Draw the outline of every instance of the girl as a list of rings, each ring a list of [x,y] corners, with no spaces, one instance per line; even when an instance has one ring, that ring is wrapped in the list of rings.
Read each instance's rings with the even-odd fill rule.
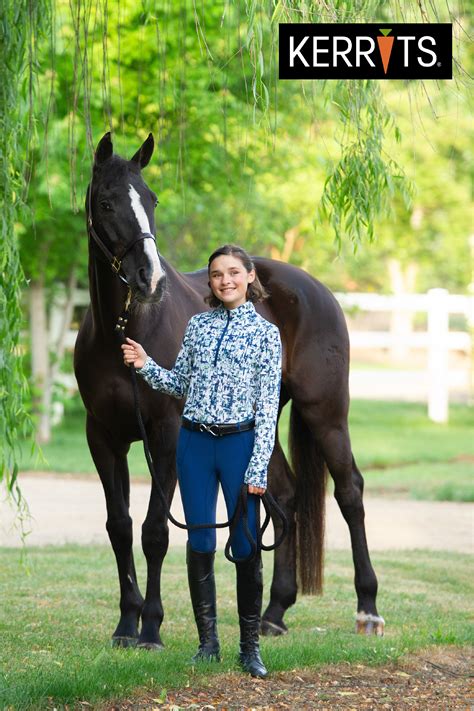
[[[258,278],[251,257],[240,247],[228,244],[215,251],[209,258],[208,267],[210,293],[205,300],[213,310],[196,314],[189,320],[174,368],[170,371],[156,364],[145,352],[141,345],[128,338],[122,346],[125,365],[133,365],[150,386],[177,398],[186,397],[176,457],[180,490],[187,524],[215,522],[218,485],[221,484],[229,517],[233,515],[243,482],[248,485],[248,524],[255,540],[257,498],[265,492],[267,484],[267,468],[274,445],[281,377],[281,342],[278,328],[256,313],[254,303],[269,297]],[[193,661],[221,659],[217,634],[214,565],[216,538],[215,529],[189,530],[187,550],[187,566],[190,592],[200,643]],[[240,664],[251,676],[264,677],[268,674],[259,653],[259,633],[262,599],[262,576],[260,555],[251,560],[236,563],[237,597],[240,628]],[[248,558],[251,549],[240,520],[232,538],[233,557]]]

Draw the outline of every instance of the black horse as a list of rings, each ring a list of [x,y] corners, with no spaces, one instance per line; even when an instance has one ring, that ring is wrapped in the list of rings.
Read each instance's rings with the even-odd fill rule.
[[[155,246],[154,208],[157,200],[142,178],[141,171],[149,162],[155,145],[151,133],[130,161],[115,155],[109,132],[98,143],[86,203],[89,231],[89,274],[91,303],[79,332],[75,350],[75,372],[87,414],[87,440],[105,492],[107,511],[106,526],[117,562],[120,585],[120,620],[112,638],[116,645],[136,644],[150,648],[161,648],[160,628],[163,616],[160,588],[161,566],[168,547],[168,525],[163,505],[153,482],[148,510],[142,529],[142,546],[147,562],[147,586],[144,600],[138,587],[132,550],[132,521],[129,514],[129,476],[127,456],[131,442],[141,439],[135,416],[131,382],[114,329],[130,288],[132,300],[126,334],[138,341],[157,362],[168,369],[173,367],[188,320],[193,314],[208,309],[202,298],[209,292],[207,270],[181,274],[160,255]],[[349,403],[348,383],[349,345],[347,329],[341,309],[328,289],[302,270],[278,261],[254,258],[260,279],[272,296],[256,308],[260,314],[279,327],[284,348],[280,411],[291,398],[290,437],[291,467],[277,437],[269,468],[269,490],[277,497],[289,521],[289,534],[275,554],[270,600],[262,619],[263,634],[285,633],[284,612],[297,600],[297,566],[301,593],[320,592],[322,583],[326,465],[335,482],[335,496],[350,530],[357,597],[357,628],[359,632],[382,634],[384,624],[376,609],[377,580],[370,561],[364,528],[363,479],[352,454],[347,420]],[[140,382],[141,408],[155,467],[169,505],[176,485],[175,452],[183,402],[157,392]],[[275,520],[276,534],[281,524]]]

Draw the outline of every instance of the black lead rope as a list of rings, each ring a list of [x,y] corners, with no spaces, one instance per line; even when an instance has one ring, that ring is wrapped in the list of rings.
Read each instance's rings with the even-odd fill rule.
[[[229,537],[225,547],[225,555],[228,560],[235,563],[251,561],[261,550],[270,551],[275,549],[281,544],[287,533],[288,525],[286,517],[281,508],[268,491],[260,497],[266,513],[263,525],[260,529],[260,512],[259,501],[256,501],[256,541],[253,537],[248,524],[248,494],[247,485],[243,484],[241,488],[235,511],[229,520],[222,523],[186,524],[175,519],[170,510],[160,482],[155,470],[149,447],[147,434],[143,421],[140,406],[136,369],[131,365],[130,370],[136,416],[143,442],[144,452],[150,473],[168,518],[175,526],[184,530],[196,530],[213,528],[217,529],[229,527]],[[236,558],[230,554],[231,541],[241,516],[242,518],[244,532],[251,548],[249,556],[245,558]],[[280,519],[282,526],[282,531],[278,539],[272,545],[263,545],[262,537],[270,521],[272,509]],[[119,338],[125,343],[125,328],[128,321],[128,309],[130,301],[130,293],[124,310],[118,320],[116,331]]]

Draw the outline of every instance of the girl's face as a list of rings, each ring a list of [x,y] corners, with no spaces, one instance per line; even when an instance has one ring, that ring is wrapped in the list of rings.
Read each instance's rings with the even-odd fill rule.
[[[246,298],[248,284],[252,283],[255,278],[255,269],[248,272],[242,262],[238,257],[231,255],[221,255],[212,260],[209,270],[209,275],[210,287],[215,297],[220,300],[227,309],[232,309],[246,302]]]

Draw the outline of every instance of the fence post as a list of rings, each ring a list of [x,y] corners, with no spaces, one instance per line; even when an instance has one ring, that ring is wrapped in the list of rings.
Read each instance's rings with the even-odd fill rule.
[[[449,398],[448,367],[448,345],[449,325],[448,290],[440,288],[435,288],[428,291],[428,384],[429,388],[428,399],[428,414],[430,419],[435,422],[444,423],[448,421]]]
[[[49,320],[49,347],[55,352],[61,335],[62,325],[64,318],[64,312],[66,307],[67,297],[64,285],[57,285],[57,289],[51,304]]]

